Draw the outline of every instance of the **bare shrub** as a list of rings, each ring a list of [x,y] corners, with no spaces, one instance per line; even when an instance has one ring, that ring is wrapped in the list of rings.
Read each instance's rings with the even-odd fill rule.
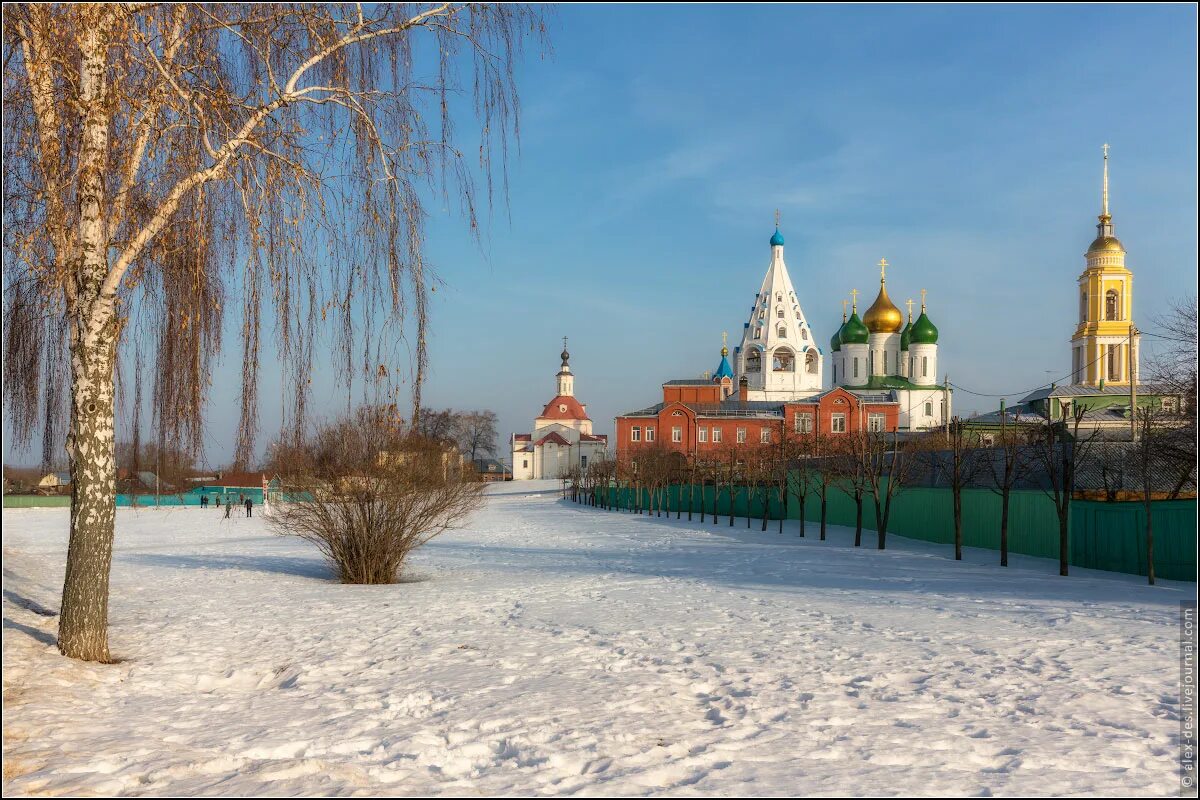
[[[388,584],[396,582],[410,553],[439,534],[459,526],[482,502],[482,484],[457,451],[441,443],[408,432],[385,411],[364,408],[352,417],[320,427],[311,438],[290,450],[281,477],[284,501],[275,505],[269,523],[278,534],[296,536],[315,545],[332,565],[341,583]]]

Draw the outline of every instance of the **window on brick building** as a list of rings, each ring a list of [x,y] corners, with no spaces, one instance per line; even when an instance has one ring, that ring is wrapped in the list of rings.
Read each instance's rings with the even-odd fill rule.
[[[842,433],[846,432],[846,414],[842,413],[835,413],[831,415],[831,431],[834,433]]]
[[[795,417],[795,431],[798,433],[812,433],[813,419],[812,414],[797,414]]]
[[[737,443],[744,443],[746,440],[746,428],[742,427],[737,427],[736,438]]]
[[[708,429],[703,427],[699,427],[697,432],[698,438],[698,442],[706,443],[708,439]]]
[[[651,442],[655,440],[655,429],[652,427],[646,427],[646,441]]]
[[[882,432],[885,428],[885,415],[881,413],[868,413],[868,430],[874,432]]]
[[[682,441],[682,428],[678,426],[672,427],[672,441],[678,443]]]
[[[713,443],[717,443],[722,442],[723,436],[722,428],[717,427],[712,428],[712,439]]]
[[[771,439],[771,432],[769,428],[764,428],[760,430],[760,443],[770,443]]]

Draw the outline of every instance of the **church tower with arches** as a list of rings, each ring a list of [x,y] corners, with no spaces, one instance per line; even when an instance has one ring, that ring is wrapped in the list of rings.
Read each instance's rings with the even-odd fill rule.
[[[784,259],[784,239],[776,223],[776,230],[770,240],[771,259],[759,292],[755,297],[748,322],[744,323],[742,342],[736,350],[737,375],[745,379],[748,400],[789,400],[815,395],[822,390],[823,358],[815,336],[805,317]]]
[[[1139,340],[1133,320],[1133,274],[1125,265],[1126,252],[1120,240],[1116,237],[1108,202],[1108,147],[1105,143],[1102,192],[1102,213],[1098,216],[1097,235],[1085,254],[1085,269],[1078,279],[1078,323],[1071,340],[1072,384],[1088,386],[1106,386],[1129,385],[1132,377],[1136,380],[1138,363]]]

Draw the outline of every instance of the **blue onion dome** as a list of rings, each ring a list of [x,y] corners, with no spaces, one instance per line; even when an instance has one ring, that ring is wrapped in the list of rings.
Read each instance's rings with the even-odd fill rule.
[[[770,244],[772,247],[777,246],[783,246],[785,241],[784,238],[777,227],[776,230],[770,240]]]
[[[839,333],[841,344],[866,344],[869,342],[870,332],[867,327],[860,319],[855,311],[842,327]]]
[[[929,319],[924,310],[922,312],[918,319],[912,324],[912,328],[910,334],[910,344],[936,344],[938,340],[938,330]]]
[[[911,341],[911,332],[913,325],[911,318],[905,326],[901,333],[900,342],[900,349],[904,351],[909,349]]]

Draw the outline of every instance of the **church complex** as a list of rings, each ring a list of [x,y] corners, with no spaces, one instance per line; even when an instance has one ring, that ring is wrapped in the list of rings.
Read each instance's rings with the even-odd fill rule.
[[[776,219],[767,269],[732,354],[725,343],[717,369],[709,376],[664,381],[661,402],[616,416],[616,456],[621,457],[656,442],[691,456],[732,444],[766,444],[788,437],[812,435],[834,436],[860,431],[922,431],[944,426],[953,414],[949,378],[938,381],[938,329],[930,318],[923,288],[918,316],[913,318],[913,300],[907,300],[907,318],[888,296],[886,259],[879,260],[879,290],[871,306],[859,317],[857,288],[843,304],[842,323],[826,342],[809,324],[784,260],[785,241]],[[1105,144],[1102,207],[1097,236],[1086,253],[1086,268],[1079,278],[1079,321],[1071,341],[1071,385],[1041,390],[1023,399],[1018,408],[1045,417],[1076,396],[1118,400],[1137,388],[1138,334],[1132,320],[1133,275],[1125,265],[1125,248],[1116,237],[1108,207],[1108,156]],[[594,435],[584,407],[575,399],[565,342],[556,395],[534,422],[534,432],[512,437],[514,478],[558,477],[607,453],[607,437]],[[989,414],[976,420],[985,427]]]

